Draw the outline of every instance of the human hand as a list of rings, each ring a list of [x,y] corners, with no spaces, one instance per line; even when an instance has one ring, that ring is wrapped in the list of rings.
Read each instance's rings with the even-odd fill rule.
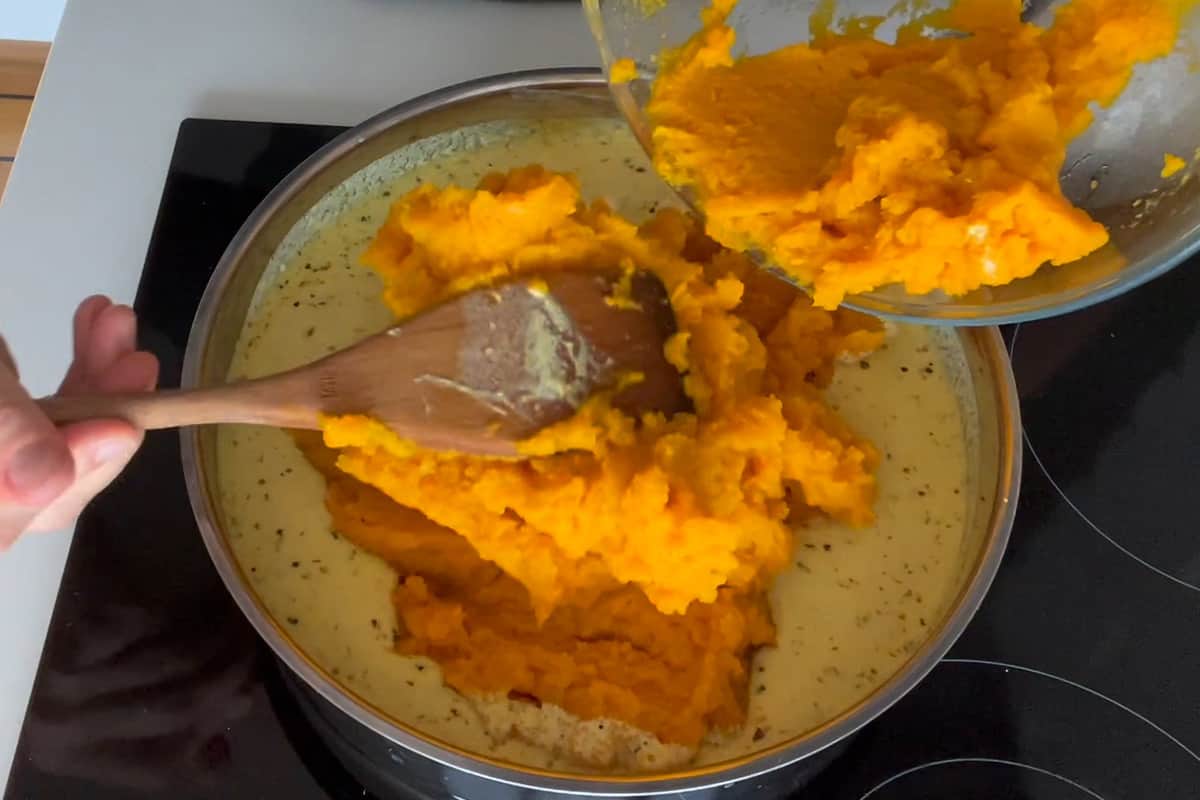
[[[142,441],[143,432],[122,419],[94,420],[56,427],[39,409],[19,382],[16,363],[0,338],[0,552],[7,548],[25,531],[59,529],[69,524],[89,501],[120,473]],[[59,389],[61,393],[148,391],[157,383],[158,363],[154,355],[136,349],[136,318],[129,306],[115,305],[103,296],[93,296],[82,302],[75,313],[73,337],[74,358]]]

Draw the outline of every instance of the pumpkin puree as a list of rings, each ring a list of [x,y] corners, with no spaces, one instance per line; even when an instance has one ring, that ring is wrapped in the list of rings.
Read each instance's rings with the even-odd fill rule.
[[[321,445],[319,434],[297,433],[297,439],[308,458],[323,472],[327,482],[326,502],[334,528],[352,542],[387,561],[402,576],[393,596],[399,624],[396,646],[400,654],[428,656],[440,664],[446,684],[462,692],[523,698],[556,704],[579,717],[620,719],[669,743],[695,746],[711,728],[733,729],[743,721],[750,652],[756,647],[773,642],[774,631],[763,593],[720,589],[714,603],[691,603],[684,614],[666,614],[656,610],[639,588],[608,578],[586,591],[567,596],[540,625],[524,586],[483,557],[461,536],[335,468],[332,452]]]
[[[812,291],[817,306],[833,309],[847,295],[897,283],[916,295],[939,289],[953,296],[1028,276],[1044,264],[1065,264],[1096,250],[1108,240],[1106,229],[1063,197],[1058,180],[1069,142],[1090,124],[1089,103],[1108,104],[1122,91],[1135,64],[1171,53],[1181,15],[1193,0],[1073,0],[1058,10],[1051,28],[1020,22],[1021,0],[961,0],[947,10],[926,15],[902,27],[893,45],[872,39],[881,19],[855,19],[834,32],[832,2],[822,3],[810,21],[812,41],[753,56],[734,58],[735,33],[726,21],[737,0],[715,0],[703,13],[701,30],[679,49],[664,53],[647,108],[656,168],[671,184],[689,189],[707,217],[707,233],[728,248],[759,251]],[[937,39],[921,36],[930,28],[951,32]],[[629,79],[630,70],[614,68],[616,79]]]
[[[364,416],[323,419],[325,447],[300,439],[306,452],[328,479],[327,503],[338,531],[393,564],[402,577],[394,596],[400,627],[398,650],[437,659],[449,685],[468,694],[513,694],[559,705],[579,717],[622,719],[671,743],[695,746],[710,728],[731,729],[744,719],[750,654],[774,637],[764,591],[790,558],[794,521],[818,512],[858,525],[872,521],[877,455],[821,399],[839,354],[870,352],[884,338],[879,322],[852,312],[817,310],[806,297],[711,241],[682,213],[665,210],[639,228],[598,202],[585,206],[571,177],[531,167],[485,178],[477,189],[420,187],[397,201],[363,260],[385,279],[385,301],[400,318],[469,288],[528,272],[638,265],[657,274],[669,292],[679,328],[665,349],[681,372],[695,412],[631,419],[595,397],[573,417],[524,442],[525,459],[503,460],[421,450]]]

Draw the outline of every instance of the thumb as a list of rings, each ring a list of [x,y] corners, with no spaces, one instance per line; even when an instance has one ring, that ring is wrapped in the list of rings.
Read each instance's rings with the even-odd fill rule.
[[[26,531],[50,531],[66,527],[82,512],[83,508],[123,470],[142,441],[143,433],[125,421],[115,419],[85,421],[64,427],[61,432],[73,456],[76,476],[73,484],[40,511],[27,525]]]
[[[6,363],[0,361],[0,545],[9,543],[19,534],[38,511],[58,497],[74,480],[74,459],[63,436],[38,408],[20,384],[14,370]]]

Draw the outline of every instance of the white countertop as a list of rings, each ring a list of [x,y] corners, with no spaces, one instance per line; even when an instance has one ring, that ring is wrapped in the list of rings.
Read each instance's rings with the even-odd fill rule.
[[[78,300],[94,292],[132,303],[179,121],[188,116],[350,125],[402,100],[463,80],[516,69],[596,63],[597,59],[578,4],[484,0],[117,0],[71,0],[66,10],[0,210],[0,329],[16,355],[28,387],[37,394],[52,391],[68,361],[70,315]],[[26,537],[0,561],[0,788],[6,781],[68,547],[68,533]]]

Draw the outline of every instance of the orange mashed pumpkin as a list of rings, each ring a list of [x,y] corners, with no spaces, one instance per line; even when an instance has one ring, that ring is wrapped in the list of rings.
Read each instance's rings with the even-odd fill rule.
[[[685,215],[667,210],[638,228],[599,202],[585,205],[572,178],[533,167],[485,178],[477,189],[421,187],[398,200],[363,259],[385,279],[385,301],[402,318],[464,290],[524,273],[637,265],[656,273],[669,292],[679,331],[665,345],[693,403],[693,412],[631,419],[596,397],[571,418],[524,442],[525,458],[507,460],[421,450],[364,416],[323,419],[324,447],[307,441],[304,450],[328,478],[327,501],[336,529],[395,566],[401,577],[394,597],[400,628],[398,650],[437,659],[450,686],[466,693],[518,696],[553,703],[584,719],[613,718],[633,724],[666,742],[695,746],[708,730],[733,728],[744,719],[749,659],[754,649],[774,639],[765,595],[770,579],[788,563],[796,520],[823,513],[856,525],[872,521],[877,455],[821,399],[839,354],[869,352],[883,341],[879,322],[851,312],[817,310],[806,297],[705,237]]]
[[[940,289],[951,296],[1029,276],[1044,264],[1067,264],[1097,249],[1107,241],[1106,230],[1063,197],[1058,180],[1069,141],[1090,125],[1089,103],[1110,103],[1126,85],[1134,65],[1172,52],[1182,11],[1192,0],[1072,0],[1058,11],[1050,28],[1020,22],[1021,0],[967,0],[903,26],[894,45],[872,39],[880,20],[853,19],[834,33],[832,3],[823,3],[810,21],[813,40],[759,55],[734,58],[735,33],[726,22],[737,0],[715,0],[703,13],[703,28],[678,50],[666,52],[648,104],[656,169],[672,184],[689,189],[706,215],[709,235],[735,250],[757,250],[812,291],[816,305],[832,309],[847,295],[897,283],[916,295]],[[934,39],[922,36],[928,27],[950,33]]]
[[[393,596],[398,624],[397,650],[402,654],[428,656],[440,664],[446,684],[462,692],[552,703],[583,719],[618,719],[657,736],[662,742],[695,746],[710,729],[733,729],[743,721],[750,654],[756,647],[773,642],[774,631],[763,594],[722,589],[713,603],[692,603],[683,615],[658,612],[639,588],[610,579],[563,599],[543,622],[537,619],[525,587],[495,564],[482,558],[464,537],[340,471],[315,434],[296,435],[308,458],[326,475],[327,501],[334,527],[349,540],[384,559],[402,576]]]

